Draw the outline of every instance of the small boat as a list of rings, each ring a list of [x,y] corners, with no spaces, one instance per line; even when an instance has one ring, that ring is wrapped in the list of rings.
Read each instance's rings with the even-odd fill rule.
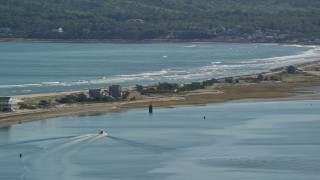
[[[102,130],[97,134],[106,135],[108,134],[103,130]]]

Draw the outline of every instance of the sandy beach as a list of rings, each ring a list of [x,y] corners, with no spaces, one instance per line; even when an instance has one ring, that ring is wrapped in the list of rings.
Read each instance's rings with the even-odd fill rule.
[[[204,89],[179,93],[143,95],[139,95],[135,89],[130,87],[131,95],[139,97],[135,100],[125,100],[120,102],[100,103],[90,103],[82,104],[78,103],[68,104],[59,104],[53,107],[43,109],[39,108],[31,110],[29,109],[21,109],[10,112],[0,112],[0,127],[8,126],[13,124],[64,116],[70,116],[99,113],[103,113],[113,111],[121,111],[136,108],[147,108],[151,101],[155,108],[182,105],[190,105],[214,103],[218,103],[237,100],[254,101],[294,100],[309,99],[320,99],[320,60],[296,65],[300,72],[296,74],[285,74],[281,75],[282,81],[264,81],[255,83],[247,82],[247,78],[256,78],[257,75],[251,75],[235,77],[240,79],[239,83],[232,84],[226,83],[217,83],[212,86],[208,86]],[[25,101],[45,99],[51,98],[52,99],[73,93],[87,92],[83,91],[52,93],[14,96],[13,98],[19,101]],[[267,72],[273,74],[281,72],[281,68]]]

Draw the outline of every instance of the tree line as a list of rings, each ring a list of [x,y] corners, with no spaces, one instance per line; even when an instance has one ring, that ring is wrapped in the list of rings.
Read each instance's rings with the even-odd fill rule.
[[[254,34],[262,32],[266,35],[284,35],[292,37],[307,38],[320,38],[320,1],[316,0],[270,0],[266,1],[252,0],[203,0],[199,1],[193,0],[80,0],[0,0],[0,37],[14,37],[56,39],[132,39],[134,40],[164,38],[185,39],[212,39],[222,37],[242,37],[246,38]],[[59,33],[51,31],[53,28],[63,27],[63,32]]]

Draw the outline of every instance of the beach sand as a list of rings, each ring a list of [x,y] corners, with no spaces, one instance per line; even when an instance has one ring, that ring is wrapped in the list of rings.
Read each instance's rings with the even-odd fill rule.
[[[147,108],[151,101],[155,108],[160,107],[164,107],[180,105],[189,105],[213,103],[218,103],[237,100],[254,101],[294,100],[307,99],[320,99],[320,60],[307,63],[299,64],[296,66],[304,73],[294,74],[287,74],[281,75],[283,81],[265,81],[256,83],[241,81],[235,84],[218,83],[200,90],[170,94],[158,94],[147,96],[140,96],[135,100],[128,100],[119,102],[82,104],[77,103],[71,104],[60,104],[48,109],[38,109],[30,110],[24,109],[11,112],[0,112],[0,127],[8,126],[12,124],[20,123],[37,120],[66,116],[71,116],[87,114],[98,113],[113,111],[120,111],[135,108]],[[80,93],[85,91],[77,91],[73,92],[67,92],[40,94],[15,96],[13,97],[19,101],[22,101],[28,99],[38,100],[42,98],[53,98],[51,99],[73,93]],[[271,71],[268,73],[277,73],[282,70]],[[242,76],[245,77],[256,77],[252,75]],[[136,91],[131,94],[137,94]]]

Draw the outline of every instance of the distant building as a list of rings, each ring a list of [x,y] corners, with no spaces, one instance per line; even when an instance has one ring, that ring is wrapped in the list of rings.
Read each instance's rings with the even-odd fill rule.
[[[100,98],[107,96],[107,94],[106,90],[100,89],[89,89],[89,95],[90,97],[95,99]]]
[[[270,81],[268,80],[277,81],[281,81],[282,79],[280,76],[272,74],[265,74],[261,73],[257,76],[257,80],[260,81]]]
[[[17,103],[14,101],[13,100],[11,97],[0,97],[0,111],[12,111],[17,108]]]
[[[225,79],[225,83],[237,83],[240,81],[236,78],[232,77],[226,77]]]
[[[298,67],[291,65],[286,68],[287,72],[287,73],[292,74],[296,74],[297,72],[297,68]]]
[[[265,81],[269,80],[269,77],[261,73],[257,76],[257,80],[261,81]]]
[[[121,97],[122,95],[122,87],[119,85],[111,85],[113,86],[109,86],[109,95],[113,97]]]
[[[58,28],[56,28],[52,29],[52,32],[55,33],[62,33],[63,31],[64,30],[60,27]]]

